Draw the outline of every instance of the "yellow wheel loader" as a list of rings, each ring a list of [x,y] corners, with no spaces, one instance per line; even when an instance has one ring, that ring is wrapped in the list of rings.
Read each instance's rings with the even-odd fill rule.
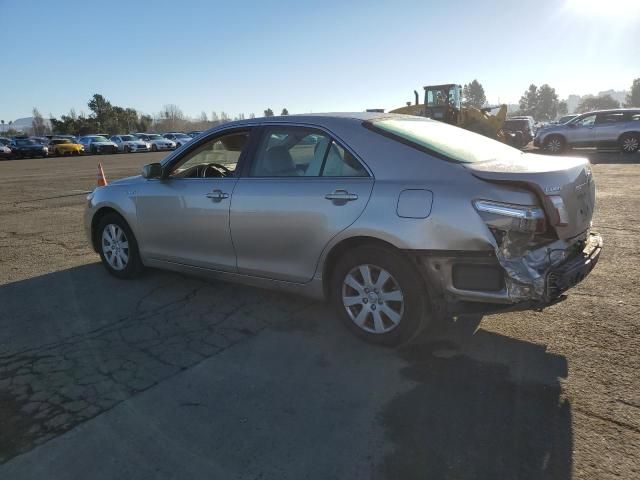
[[[394,113],[421,116],[445,122],[486,136],[517,147],[522,147],[522,138],[516,134],[508,134],[502,130],[507,113],[507,105],[492,107],[479,108],[461,105],[461,96],[462,86],[455,84],[424,86],[425,94],[423,103],[419,103],[418,91],[414,91],[415,103],[407,102],[406,106],[390,111]],[[491,115],[490,111],[498,109],[497,113]]]

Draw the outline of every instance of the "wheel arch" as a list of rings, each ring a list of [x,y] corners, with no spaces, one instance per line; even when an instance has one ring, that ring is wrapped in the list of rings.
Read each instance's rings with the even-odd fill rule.
[[[634,134],[640,136],[640,130],[629,130],[620,134],[617,139],[618,143],[625,135]]]
[[[107,215],[112,213],[116,214],[122,218],[127,224],[131,229],[131,224],[127,220],[125,216],[119,211],[111,206],[106,205],[101,207],[96,211],[92,217],[91,222],[91,241],[94,251],[98,252],[98,248],[97,229],[98,225],[102,219]]]
[[[343,254],[350,250],[366,245],[371,245],[389,249],[402,254],[402,250],[389,242],[375,237],[361,235],[344,239],[335,244],[326,255],[322,267],[322,287],[324,296],[327,300],[330,294],[329,290],[332,276],[338,260]]]
[[[544,138],[541,143],[546,143],[550,138],[555,137],[559,137],[567,146],[568,142],[566,137],[563,133],[559,132],[549,132]]]

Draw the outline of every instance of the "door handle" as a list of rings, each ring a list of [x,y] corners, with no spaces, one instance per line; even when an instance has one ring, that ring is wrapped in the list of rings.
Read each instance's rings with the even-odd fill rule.
[[[342,189],[338,189],[331,193],[325,195],[326,199],[334,201],[342,201],[344,202],[349,201],[353,201],[358,199],[358,195],[353,193],[349,193],[348,191]]]
[[[221,191],[222,190],[215,190],[211,192],[204,195],[207,197],[213,200],[220,201],[223,199],[229,198],[229,194]]]

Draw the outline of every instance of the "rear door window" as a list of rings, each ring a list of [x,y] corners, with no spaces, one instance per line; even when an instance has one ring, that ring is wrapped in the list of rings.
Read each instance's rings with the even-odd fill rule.
[[[625,121],[623,112],[610,112],[608,113],[602,113],[597,115],[596,122],[597,125],[613,124]]]
[[[249,177],[341,177],[368,176],[367,172],[359,161],[349,152],[335,141],[326,133],[312,128],[289,126],[281,127],[266,127],[258,146],[254,160],[249,171]]]

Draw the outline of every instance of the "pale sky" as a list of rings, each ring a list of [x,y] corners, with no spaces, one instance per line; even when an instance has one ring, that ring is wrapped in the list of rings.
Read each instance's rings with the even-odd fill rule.
[[[114,104],[152,114],[159,112],[164,104],[175,103],[189,116],[224,111],[230,115],[255,113],[259,116],[268,106],[278,113],[284,106],[292,113],[331,111],[359,111],[369,108],[396,108],[413,99],[413,90],[428,84],[469,82],[475,78],[483,84],[489,102],[516,103],[530,83],[552,85],[562,99],[571,93],[584,94],[610,89],[628,89],[634,78],[640,77],[640,0],[449,1],[432,4],[423,0],[400,0],[385,2],[330,0],[309,2],[302,0],[224,2],[201,0],[138,2],[114,0],[108,2],[0,0],[3,71],[0,75],[0,119],[10,120],[31,115],[31,109],[36,106],[44,116],[65,114],[71,108],[87,112],[87,102],[94,93],[100,93]]]

